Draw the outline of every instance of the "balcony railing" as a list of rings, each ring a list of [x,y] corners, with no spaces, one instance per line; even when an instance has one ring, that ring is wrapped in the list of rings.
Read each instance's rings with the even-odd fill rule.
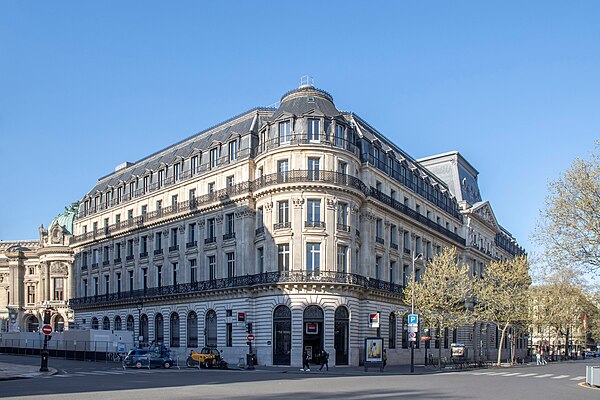
[[[325,222],[321,221],[305,221],[305,227],[312,228],[325,228]]]
[[[187,243],[186,242],[186,247],[187,249],[195,247],[197,247],[197,241],[195,240]]]
[[[97,269],[99,265],[98,263],[92,263],[92,269]]]
[[[403,250],[404,254],[410,255],[411,254],[411,250],[407,248],[404,248]]]
[[[88,266],[87,264],[83,264],[81,267],[82,272],[83,271],[87,271],[88,270]]]
[[[393,250],[398,250],[398,244],[396,243],[390,243],[390,248],[395,249]]]
[[[333,171],[294,170],[285,172],[264,175],[252,181],[243,182],[227,188],[167,207],[109,226],[102,234],[86,233],[74,237],[73,242],[77,243],[109,236],[123,230],[139,228],[143,227],[146,223],[177,214],[196,213],[201,212],[201,207],[217,202],[226,202],[232,197],[258,191],[268,187],[286,183],[295,184],[320,183],[326,185],[337,185],[351,188],[375,199],[406,215],[410,218],[436,231],[457,243],[464,246],[465,240],[461,237],[395,200],[373,187],[369,188],[358,178],[350,175]]]
[[[126,257],[126,261],[130,261],[134,260],[134,255],[127,255]]]
[[[120,257],[116,258],[113,260],[115,264],[121,263],[121,261],[122,261]]]
[[[169,246],[169,252],[175,252],[179,250],[179,245],[172,245],[174,246]]]
[[[256,227],[255,234],[256,236],[263,235],[264,235],[264,226],[262,226],[257,228]]]
[[[216,241],[216,237],[208,237],[210,238],[205,238],[204,243],[207,244],[215,243]]]
[[[148,253],[146,250],[145,252],[141,252],[139,255],[139,258],[146,258],[148,257]]]
[[[357,286],[369,290],[375,290],[392,293],[398,296],[402,296],[403,286],[386,281],[370,278],[356,274],[331,271],[319,271],[318,273],[292,272],[270,272],[253,275],[246,275],[229,278],[216,279],[199,282],[187,283],[116,293],[70,299],[70,306],[77,309],[89,306],[96,306],[121,301],[135,302],[140,298],[160,298],[165,296],[184,295],[215,290],[222,290],[231,288],[248,287],[269,284],[292,283],[330,283]]]
[[[163,250],[162,248],[160,249],[155,249],[153,252],[153,253],[156,257],[156,255],[160,255],[163,254]]]
[[[291,227],[291,222],[288,221],[286,222],[275,223],[273,227],[274,230],[286,229],[290,229]]]
[[[223,239],[224,241],[227,240],[235,239],[235,232],[231,232],[223,235]]]
[[[337,230],[340,231],[346,232],[350,232],[350,227],[351,226],[339,223],[337,225]]]
[[[108,260],[104,260],[102,264],[104,266],[106,266],[110,264],[110,261]]]
[[[380,244],[384,245],[384,243],[385,243],[383,238],[378,236],[376,236],[376,242]]]

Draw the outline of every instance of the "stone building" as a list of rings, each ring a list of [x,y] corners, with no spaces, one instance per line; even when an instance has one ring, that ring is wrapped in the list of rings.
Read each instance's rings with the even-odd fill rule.
[[[47,230],[40,226],[40,240],[14,241],[0,241],[0,318],[2,331],[17,332],[36,332],[43,322],[43,312],[49,308],[52,316],[50,321],[54,331],[62,331],[73,325],[73,313],[68,304],[69,298],[73,295],[71,286],[72,276],[73,252],[68,245],[73,231],[73,222],[77,213],[76,208],[64,212],[52,221]]]
[[[401,302],[403,288],[411,277],[411,263],[418,253],[424,256],[415,261],[417,280],[430,259],[445,246],[455,246],[478,274],[490,259],[511,257],[522,251],[508,232],[499,226],[488,203],[480,200],[476,170],[457,152],[416,161],[356,114],[338,111],[329,93],[307,84],[284,94],[277,108],[254,108],[133,163],[123,163],[112,173],[101,178],[81,200],[72,243],[74,254],[74,297],[71,302],[77,326],[95,329],[128,329],[136,332],[144,343],[161,342],[182,352],[207,345],[218,346],[228,360],[236,360],[247,353],[247,324],[251,322],[258,362],[267,365],[300,365],[303,348],[315,359],[322,348],[328,350],[335,365],[356,365],[363,360],[364,338],[382,335],[390,363],[409,363],[406,315],[409,308]],[[477,326],[458,332],[447,332],[434,344],[448,348],[449,342],[461,340],[483,357],[482,347],[493,348],[495,330]],[[418,340],[417,358],[431,344]],[[379,327],[370,323],[370,315],[379,312]]]

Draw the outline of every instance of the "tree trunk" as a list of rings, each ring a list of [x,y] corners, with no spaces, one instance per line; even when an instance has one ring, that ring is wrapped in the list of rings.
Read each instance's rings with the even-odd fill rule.
[[[506,332],[509,326],[509,323],[506,323],[502,330],[502,333],[499,345],[497,359],[497,366],[500,366],[501,364],[501,360],[503,344],[505,340]]]

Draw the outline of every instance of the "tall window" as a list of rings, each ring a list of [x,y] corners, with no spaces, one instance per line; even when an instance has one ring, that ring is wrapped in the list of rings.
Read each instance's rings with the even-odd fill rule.
[[[227,264],[227,270],[228,278],[232,278],[235,277],[235,252],[231,252],[226,254]]]
[[[237,146],[237,141],[233,141],[229,142],[229,160],[230,162],[236,160],[237,158],[237,151],[238,153]]]
[[[383,242],[383,220],[380,218],[379,217],[376,221],[376,241],[379,242]]]
[[[291,139],[291,126],[290,121],[279,122],[279,142],[282,143],[288,143]]]
[[[289,165],[289,163],[287,159],[283,160],[279,160],[277,161],[277,165],[278,179],[281,181],[286,181],[288,177]]]
[[[388,348],[392,349],[397,347],[396,346],[396,340],[397,332],[396,317],[394,313],[391,313],[389,317],[389,339]]]
[[[338,229],[340,229],[344,230],[347,228],[348,224],[348,205],[347,203],[339,202],[338,205],[337,221],[338,225]]]
[[[320,125],[320,121],[319,119],[309,118],[308,121],[308,140],[311,141],[319,141],[319,135],[320,131],[319,127]]]
[[[289,202],[290,201],[287,200],[283,201],[279,201],[278,204],[278,221],[280,225],[280,227],[287,227],[290,221],[289,220]]]
[[[190,276],[190,282],[193,283],[197,282],[198,281],[197,268],[197,260],[195,259],[191,259],[189,260]]]
[[[161,288],[163,283],[162,280],[162,266],[157,266],[156,269],[156,286],[159,288]]]
[[[321,201],[319,200],[311,199],[307,201],[307,221],[310,226],[317,226],[321,219],[320,217],[320,213]]]
[[[215,237],[215,219],[213,218],[209,218],[211,219],[207,219],[206,226],[206,238],[209,239],[214,239]]]
[[[104,292],[105,294],[109,294],[110,292],[110,279],[109,275],[105,275],[104,277],[105,283],[105,288]]]
[[[32,304],[36,303],[35,302],[35,286],[32,285],[27,287],[27,303]],[[87,285],[87,281],[85,281],[86,283]]]
[[[172,265],[172,277],[171,281],[172,285],[177,285],[178,283],[178,264],[177,262],[173,262]]]
[[[264,249],[263,247],[259,247],[257,250],[257,260],[256,260],[259,273],[263,273],[264,271]]]
[[[118,272],[115,274],[116,278],[116,293],[121,293],[121,274],[122,273]]]
[[[148,288],[148,269],[146,268],[142,268],[142,286],[144,291],[146,291]]]
[[[178,228],[172,228],[171,230],[170,245],[171,243],[170,249],[176,249],[178,245]]]
[[[338,147],[345,147],[344,144],[344,127],[341,125],[336,125],[335,132],[335,146]]]
[[[179,347],[180,345],[180,322],[179,315],[175,312],[171,314],[170,321],[170,347]]]
[[[219,153],[219,149],[216,147],[210,150],[210,167],[213,168],[217,167],[218,165]]]
[[[337,171],[339,174],[346,175],[348,174],[348,163],[343,161],[338,161],[338,166]]]
[[[159,251],[162,250],[162,233],[160,232],[156,232],[155,235],[155,251]]]
[[[319,178],[320,162],[320,158],[316,158],[310,157],[308,159],[308,179],[313,180],[318,180]]]
[[[192,348],[198,346],[198,327],[197,316],[195,312],[189,311],[187,318],[187,346]]]
[[[232,189],[234,185],[234,175],[231,175],[226,177],[226,188],[228,189]]]
[[[234,220],[234,213],[229,213],[225,215],[225,224],[226,234],[230,236],[233,236],[235,231]]]
[[[207,261],[209,274],[209,280],[215,280],[216,276],[215,274],[216,272],[216,255],[212,255],[207,257]]]
[[[320,267],[320,243],[307,243],[306,252],[306,269],[308,273],[313,273],[318,274]]]
[[[54,278],[54,293],[53,300],[64,300],[64,279],[61,277],[57,278]]]
[[[165,171],[163,170],[159,170],[158,173],[158,188],[161,188],[163,186],[164,182],[164,177]]]
[[[289,271],[290,267],[290,250],[289,243],[284,243],[286,244],[279,244],[278,247],[278,271],[280,272]]]
[[[342,273],[346,273],[348,270],[347,266],[347,262],[348,246],[342,245],[338,245],[337,248],[337,271]]]
[[[190,172],[192,176],[197,172],[198,168],[198,156],[196,155],[197,156],[193,156],[190,161]]]
[[[190,223],[188,226],[188,243],[190,244],[194,244],[196,241],[196,224],[194,223]]]
[[[376,257],[375,268],[375,278],[377,279],[381,279],[381,269],[382,257]]]
[[[133,270],[129,270],[131,271],[128,271],[129,283],[128,282],[129,288],[128,286],[129,291],[133,291],[134,287],[134,274]]]

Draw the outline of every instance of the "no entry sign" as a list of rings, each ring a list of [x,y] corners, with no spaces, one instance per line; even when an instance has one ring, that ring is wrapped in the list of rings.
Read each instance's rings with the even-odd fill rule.
[[[52,329],[51,325],[47,324],[45,325],[43,325],[41,330],[43,334],[48,335],[50,335],[52,333]]]

